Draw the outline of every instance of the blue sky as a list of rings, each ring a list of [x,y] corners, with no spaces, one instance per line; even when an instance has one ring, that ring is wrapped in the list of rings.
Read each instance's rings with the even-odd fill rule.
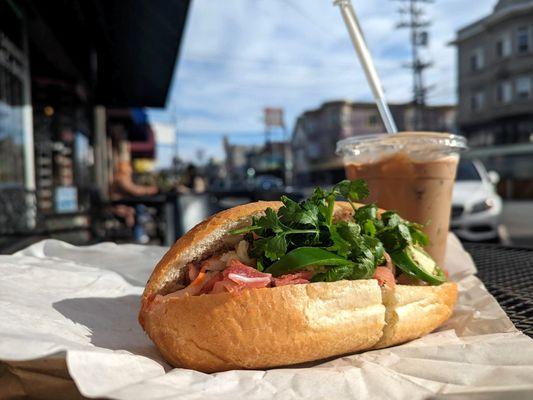
[[[177,65],[165,109],[148,111],[152,120],[177,124],[179,157],[188,161],[198,161],[199,150],[207,157],[223,158],[222,139],[226,134],[233,143],[263,143],[262,109],[268,106],[285,108],[285,120],[290,134],[296,118],[303,111],[318,107],[323,101],[342,99],[370,101],[372,98],[337,7],[332,6],[332,0],[193,0]],[[389,101],[394,102],[408,101],[411,96],[411,76],[409,70],[401,67],[402,63],[409,60],[408,32],[396,30],[399,2],[388,0],[352,0],[359,18]],[[426,6],[427,15],[435,22],[430,29],[431,43],[425,54],[435,65],[426,73],[426,81],[436,86],[429,95],[429,102],[434,104],[453,103],[456,97],[455,49],[447,44],[453,39],[457,29],[491,12],[496,0],[438,0]],[[168,165],[175,152],[174,146],[158,147],[158,166]]]

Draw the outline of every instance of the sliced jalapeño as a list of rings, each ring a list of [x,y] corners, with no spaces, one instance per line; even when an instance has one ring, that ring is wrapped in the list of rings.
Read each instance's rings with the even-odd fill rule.
[[[410,276],[414,276],[432,285],[439,285],[447,281],[444,272],[428,254],[419,246],[413,245],[409,245],[402,250],[390,253],[390,255],[394,264],[404,272]]]

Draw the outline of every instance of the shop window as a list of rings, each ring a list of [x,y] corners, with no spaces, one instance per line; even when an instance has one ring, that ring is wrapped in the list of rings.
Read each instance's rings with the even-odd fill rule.
[[[517,29],[517,49],[518,53],[525,53],[529,51],[530,49],[530,37],[529,30],[527,26],[522,26]]]
[[[14,48],[7,38],[2,36],[0,31],[0,48],[8,55],[6,63],[0,65],[0,188],[15,185],[22,188],[24,184],[24,134],[23,105],[24,101],[23,96],[24,80],[21,65],[15,57],[15,53],[10,53],[9,49]]]

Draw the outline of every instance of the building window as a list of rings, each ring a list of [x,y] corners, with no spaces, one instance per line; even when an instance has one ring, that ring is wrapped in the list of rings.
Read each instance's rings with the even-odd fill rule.
[[[329,126],[335,126],[339,124],[340,120],[340,118],[338,110],[334,109],[333,109],[328,112],[328,122]]]
[[[518,53],[524,53],[528,52],[530,47],[530,43],[529,30],[527,26],[522,26],[517,29],[517,49]]]
[[[497,58],[504,58],[510,56],[512,53],[512,44],[510,36],[508,34],[504,34],[506,35],[501,36],[496,43],[496,52]]]
[[[470,59],[470,65],[471,71],[477,71],[481,70],[484,66],[484,53],[483,48],[479,47],[473,51],[471,56]]]
[[[375,115],[370,115],[368,118],[368,126],[371,127],[375,127],[378,123],[378,117]]]
[[[305,130],[311,133],[312,134],[314,134],[316,128],[316,124],[315,121],[309,120],[307,120],[304,122]]]
[[[22,52],[0,32],[0,56],[8,61],[4,64],[0,63],[0,191],[5,186],[20,189],[24,188],[24,174],[25,168],[24,149],[27,145],[25,138],[25,132],[27,128],[24,123],[23,106],[25,99],[25,88],[28,83],[23,72],[27,69],[22,60],[18,58]],[[3,209],[0,209],[0,220],[4,216]],[[4,227],[0,226],[0,233]]]
[[[523,76],[525,77],[521,77],[517,78],[516,83],[516,94],[517,98],[522,99],[527,99],[531,98],[532,86],[531,77],[527,76]]]
[[[481,110],[484,106],[484,100],[485,100],[483,91],[476,91],[471,97],[471,110],[475,112]]]
[[[502,81],[504,82],[499,82],[497,88],[497,100],[499,103],[503,103],[505,104],[511,102],[512,98],[512,86],[510,82],[508,81]]]

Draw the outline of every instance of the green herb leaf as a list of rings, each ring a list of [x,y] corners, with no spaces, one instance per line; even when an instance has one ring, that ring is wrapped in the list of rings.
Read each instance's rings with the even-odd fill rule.
[[[361,225],[368,220],[375,221],[377,221],[377,212],[378,210],[376,205],[372,203],[371,204],[365,205],[357,209],[354,213],[354,220]]]
[[[329,230],[331,242],[332,240],[333,244],[326,249],[330,251],[334,251],[338,254],[343,257],[347,257],[350,253],[352,249],[352,243],[344,238],[346,237],[342,232],[342,227],[339,225],[332,225]]]
[[[318,209],[316,205],[309,202],[305,202],[300,204],[285,196],[282,196],[281,201],[283,202],[284,206],[279,209],[278,214],[285,224],[292,225],[296,224],[318,226],[319,221],[318,218]]]
[[[363,232],[367,235],[373,237],[374,237],[377,231],[376,227],[373,221],[371,220],[366,220],[363,224]]]
[[[361,229],[360,226],[353,222],[339,221],[336,225],[337,231],[341,234],[343,238],[352,242],[359,238],[361,233]]]
[[[313,282],[332,282],[344,279],[348,279],[352,275],[353,271],[353,266],[349,265],[340,266],[329,268],[327,271],[314,275],[312,279]]]
[[[283,226],[278,216],[271,208],[267,208],[265,212],[265,216],[260,218],[257,223],[261,228],[265,229],[269,229],[276,233],[279,233],[283,231]]]
[[[368,197],[369,193],[367,183],[362,179],[358,179],[353,181],[348,180],[344,180],[340,182],[334,186],[333,192],[342,196],[352,201],[359,201],[367,197]]]
[[[346,180],[337,184],[330,191],[316,187],[309,199],[298,203],[285,196],[281,198],[283,204],[277,212],[268,208],[263,216],[252,218],[252,225],[234,230],[232,234],[245,234],[245,239],[250,242],[250,255],[257,260],[257,268],[272,273],[276,276],[304,269],[315,270],[314,281],[332,281],[342,279],[360,279],[371,278],[374,274],[376,266],[383,264],[385,251],[396,254],[411,245],[427,245],[428,241],[427,237],[422,231],[423,226],[406,221],[393,211],[384,212],[379,218],[377,205],[370,204],[357,208],[354,203],[368,196],[367,184],[361,180],[350,181]],[[354,211],[352,221],[334,221],[333,214],[336,197],[342,197],[350,203]]]
[[[313,203],[305,202],[302,207],[301,215],[299,215],[299,222],[304,225],[306,224],[316,226],[318,226],[319,222],[319,213],[318,206]]]
[[[232,230],[229,232],[231,235],[235,235],[244,234],[251,232],[256,231],[261,229],[261,227],[253,225],[249,226],[248,226]]]
[[[356,268],[354,268],[351,275],[350,274],[350,279],[356,280],[357,279],[367,279],[371,278],[374,274],[376,266],[375,258],[370,249],[365,249],[362,255],[357,259],[356,264]]]
[[[387,211],[383,213],[381,217],[383,222],[386,226],[394,227],[398,225],[403,222],[403,220],[396,212],[392,211]]]
[[[422,225],[415,223],[409,223],[408,225],[409,229],[413,242],[413,243],[418,244],[422,246],[427,246],[429,243],[429,239],[427,235],[427,234],[422,231]]]
[[[361,231],[360,226],[352,222],[339,221],[339,222],[333,225],[329,228],[330,238],[332,242],[332,245],[328,247],[328,250],[335,251],[340,255],[344,257],[348,257],[353,252],[354,246],[358,246],[357,241],[360,236]]]
[[[278,259],[284,255],[287,251],[287,243],[285,235],[278,235],[268,239],[262,239],[265,240],[264,251],[266,257],[271,260],[274,261]]]
[[[371,251],[373,255],[374,259],[374,266],[381,265],[384,261],[384,256],[385,250],[383,245],[380,240],[374,237],[365,236],[363,239],[366,245]]]
[[[280,199],[284,206],[279,209],[278,214],[281,220],[288,222],[295,218],[301,210],[301,208],[299,204],[286,196],[282,196]]]
[[[410,231],[407,225],[401,223],[393,227],[386,227],[378,233],[378,237],[382,242],[386,250],[389,252],[401,250],[411,243],[412,239]]]
[[[330,193],[323,190],[323,189],[319,187],[315,187],[315,188],[312,195],[309,199],[308,201],[312,202],[310,203],[318,204],[326,198],[329,194]]]
[[[315,247],[300,247],[289,252],[279,260],[266,269],[266,272],[276,276],[284,275],[293,271],[298,271],[308,267],[323,266],[353,265],[353,262],[331,252]]]

